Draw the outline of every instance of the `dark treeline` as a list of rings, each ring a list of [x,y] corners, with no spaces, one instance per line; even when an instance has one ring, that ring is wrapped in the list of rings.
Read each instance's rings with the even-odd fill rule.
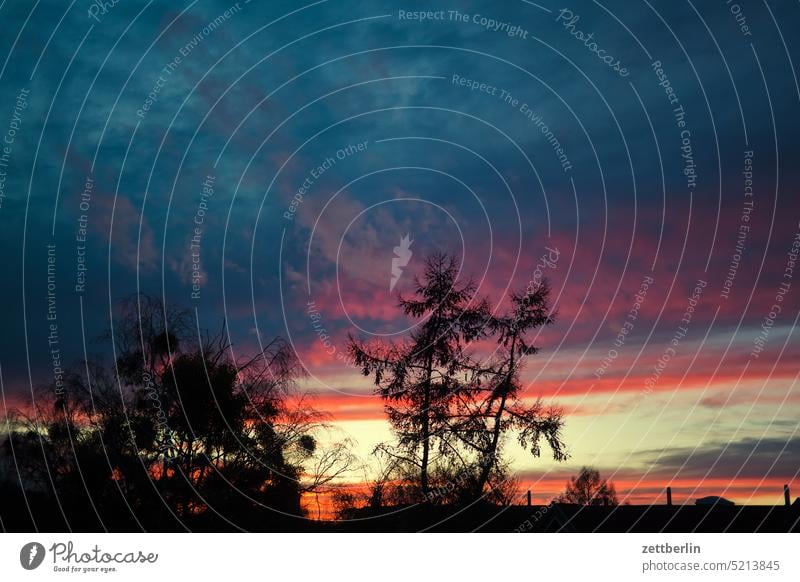
[[[325,429],[324,418],[301,398],[291,398],[301,367],[291,346],[276,338],[254,357],[234,362],[225,332],[197,334],[187,311],[163,305],[159,300],[143,296],[122,302],[118,326],[104,339],[113,341],[116,357],[112,366],[96,361],[86,362],[65,374],[62,386],[49,385],[35,392],[32,409],[9,414],[10,431],[0,444],[0,513],[4,528],[12,530],[70,530],[113,531],[205,529],[215,530],[281,528],[283,523],[301,514],[301,496],[319,489],[349,468],[353,461],[345,442],[320,450],[317,435]]]
[[[510,433],[534,456],[539,456],[545,443],[557,461],[568,457],[561,436],[563,420],[559,409],[523,399],[520,371],[526,358],[536,352],[530,333],[553,322],[546,282],[533,282],[522,292],[512,294],[506,312],[491,311],[488,299],[477,297],[474,283],[459,281],[455,258],[439,254],[429,258],[411,297],[399,297],[400,311],[418,322],[410,336],[397,343],[364,342],[351,337],[348,350],[362,373],[372,377],[397,439],[377,447],[367,465],[380,468],[367,487],[343,488],[340,484],[362,467],[351,452],[348,440],[332,438],[324,417],[295,388],[304,371],[292,347],[277,337],[257,354],[235,359],[225,328],[214,334],[198,330],[189,312],[143,295],[121,302],[113,329],[101,339],[106,347],[113,346],[113,359],[82,362],[64,375],[62,385],[43,386],[32,394],[31,407],[8,413],[7,432],[0,442],[0,519],[5,530],[95,531],[250,530],[302,529],[307,523],[302,501],[327,496],[342,518],[359,511],[416,504],[441,506],[468,503],[508,504],[517,495],[516,485],[503,452]]]

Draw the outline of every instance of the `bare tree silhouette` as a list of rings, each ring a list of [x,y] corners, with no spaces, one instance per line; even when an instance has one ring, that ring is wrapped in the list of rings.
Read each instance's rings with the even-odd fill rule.
[[[583,466],[578,475],[573,477],[568,481],[565,492],[559,498],[560,502],[579,505],[592,505],[615,506],[619,504],[614,484],[601,477],[599,471],[593,468]]]
[[[542,282],[522,293],[511,293],[511,309],[506,314],[491,317],[488,327],[498,343],[498,349],[490,365],[481,369],[474,379],[469,399],[462,400],[463,433],[480,456],[480,470],[476,483],[475,495],[481,494],[489,481],[492,471],[503,472],[501,461],[502,434],[512,431],[516,433],[520,444],[536,457],[541,455],[541,441],[546,440],[556,461],[563,461],[569,457],[561,437],[563,423],[561,408],[546,405],[539,399],[527,405],[519,398],[523,388],[518,377],[526,357],[537,353],[539,349],[530,344],[527,334],[536,329],[554,323],[549,304],[549,288],[546,282]]]

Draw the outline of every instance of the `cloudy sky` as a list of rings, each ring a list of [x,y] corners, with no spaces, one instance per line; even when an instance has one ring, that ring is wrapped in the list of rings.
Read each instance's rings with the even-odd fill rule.
[[[797,318],[800,311],[798,137],[800,89],[793,69],[800,50],[787,22],[800,16],[798,6],[785,4],[578,2],[421,2],[285,1],[110,2],[6,0],[0,3],[4,32],[0,40],[0,245],[3,251],[0,364],[5,407],[29,404],[32,387],[53,381],[53,328],[64,366],[93,353],[109,355],[110,347],[94,339],[112,323],[117,301],[140,291],[192,309],[200,327],[217,329],[226,320],[236,354],[252,353],[275,336],[289,338],[310,374],[303,386],[365,456],[391,434],[372,386],[343,359],[346,335],[398,339],[414,324],[396,309],[398,293],[408,293],[425,255],[440,249],[463,258],[462,271],[501,309],[508,293],[544,276],[552,283],[557,322],[536,338],[543,350],[525,367],[526,394],[565,407],[570,462],[530,458],[510,442],[507,451],[520,480],[545,499],[582,465],[594,465],[612,477],[631,502],[656,500],[671,482],[677,502],[712,493],[746,503],[781,501],[784,482],[799,488],[800,457]],[[411,256],[391,291],[393,250],[409,235]]]

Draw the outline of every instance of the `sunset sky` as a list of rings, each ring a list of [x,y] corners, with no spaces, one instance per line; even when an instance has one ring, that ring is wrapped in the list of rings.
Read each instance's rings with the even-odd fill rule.
[[[500,310],[509,293],[545,276],[552,286],[556,323],[541,332],[523,374],[527,396],[565,407],[569,462],[533,459],[510,439],[506,450],[523,488],[548,501],[582,465],[597,466],[631,504],[662,499],[670,483],[677,503],[714,493],[741,503],[781,503],[784,482],[800,495],[799,373],[800,235],[798,82],[789,64],[800,56],[787,19],[800,17],[800,6],[744,3],[746,31],[727,3],[575,3],[567,9],[550,1],[406,3],[375,2],[120,2],[102,14],[85,7],[64,13],[61,1],[38,1],[33,26],[28,2],[9,3],[0,50],[14,57],[0,65],[0,131],[6,138],[16,122],[0,185],[0,244],[4,256],[0,366],[5,407],[29,405],[32,387],[53,381],[52,327],[55,320],[60,361],[65,367],[94,352],[110,358],[111,346],[94,339],[108,327],[116,302],[139,291],[191,309],[199,328],[219,329],[226,321],[236,356],[251,354],[276,335],[290,339],[309,374],[299,387],[315,394],[314,406],[330,414],[335,435],[352,437],[367,463],[376,444],[393,439],[374,386],[345,359],[346,335],[399,341],[414,324],[397,310],[398,293],[410,293],[425,256],[435,251],[453,252],[463,260],[461,271]],[[395,248],[409,234],[411,256],[390,292]],[[576,33],[593,34],[593,47],[619,62],[625,73],[608,64]],[[48,245],[53,245],[54,289],[48,304]],[[407,15],[417,10],[442,11],[422,21]],[[472,349],[486,355],[495,347],[483,342]],[[47,319],[54,298],[57,316]]]

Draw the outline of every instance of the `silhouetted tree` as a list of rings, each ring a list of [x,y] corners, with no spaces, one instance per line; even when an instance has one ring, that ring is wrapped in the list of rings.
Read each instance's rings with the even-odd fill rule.
[[[224,329],[214,335],[192,330],[186,310],[164,306],[158,299],[143,296],[122,303],[117,324],[104,339],[112,339],[116,357],[111,367],[92,359],[65,375],[63,387],[46,386],[37,391],[32,409],[12,415],[13,429],[1,445],[0,452],[17,458],[22,491],[38,492],[56,502],[68,527],[99,529],[107,523],[118,529],[165,529],[169,520],[207,520],[228,525],[243,521],[260,528],[256,515],[301,514],[301,496],[325,487],[348,471],[354,460],[347,441],[323,446],[317,438],[326,429],[325,418],[294,393],[294,381],[303,371],[292,348],[278,337],[253,357],[234,359]]]
[[[415,278],[415,295],[411,298],[400,297],[400,308],[406,315],[423,320],[405,344],[365,344],[350,337],[349,353],[365,375],[372,375],[398,439],[398,451],[385,446],[384,451],[402,462],[418,467],[421,492],[424,497],[429,493],[429,470],[432,448],[438,444],[442,453],[446,447],[448,411],[461,389],[457,376],[467,363],[462,357],[464,345],[479,336],[486,321],[487,307],[485,302],[474,303],[475,286],[470,282],[462,284],[457,283],[458,267],[454,258],[443,254],[436,254],[427,259],[423,279]]]
[[[599,471],[593,468],[583,466],[577,476],[572,477],[567,483],[565,492],[560,496],[559,501],[566,503],[580,505],[592,505],[615,506],[619,504],[614,485],[601,477]]]
[[[563,424],[562,413],[559,408],[544,405],[540,399],[531,404],[525,404],[520,397],[523,387],[520,382],[519,373],[526,357],[537,353],[539,349],[531,344],[527,336],[531,331],[554,322],[549,305],[549,287],[544,281],[523,293],[512,293],[510,312],[500,316],[492,317],[489,325],[499,345],[492,364],[479,375],[488,381],[476,381],[472,397],[464,402],[466,433],[480,455],[480,470],[476,485],[476,494],[482,493],[494,470],[499,470],[501,437],[504,433],[512,431],[517,434],[519,443],[537,458],[541,453],[540,440],[545,440],[551,449],[553,458],[558,461],[566,460],[567,454],[561,435]]]
[[[422,320],[407,342],[397,344],[376,342],[365,344],[351,338],[349,346],[351,355],[364,374],[373,376],[379,394],[385,401],[389,419],[398,437],[398,446],[380,445],[375,452],[392,457],[385,480],[404,492],[411,469],[418,472],[419,493],[425,501],[450,503],[483,496],[488,500],[500,501],[512,497],[507,468],[501,458],[502,437],[509,432],[516,432],[519,442],[537,457],[541,454],[541,439],[548,443],[556,460],[564,460],[567,455],[561,436],[563,421],[560,409],[546,406],[538,400],[532,404],[522,403],[519,373],[525,357],[536,352],[527,336],[532,330],[552,322],[548,304],[549,290],[545,283],[523,294],[512,294],[510,312],[499,317],[490,313],[487,300],[475,298],[475,287],[471,282],[459,283],[457,266],[454,257],[438,254],[427,259],[423,279],[417,279],[414,298],[400,298],[400,308],[408,315]],[[479,358],[469,349],[473,340],[496,338],[498,349],[487,358]],[[433,449],[439,454],[432,460],[429,454]]]

